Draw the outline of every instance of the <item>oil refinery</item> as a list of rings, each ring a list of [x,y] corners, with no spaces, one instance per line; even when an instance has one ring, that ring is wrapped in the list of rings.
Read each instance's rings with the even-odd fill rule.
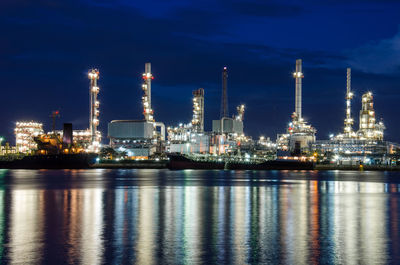
[[[294,75],[294,111],[291,115],[291,120],[284,133],[277,135],[276,142],[262,135],[257,141],[245,133],[245,115],[246,105],[242,102],[237,102],[236,114],[230,116],[228,104],[228,68],[223,66],[221,76],[221,96],[220,117],[212,120],[211,131],[205,131],[205,104],[208,90],[204,88],[194,89],[191,94],[192,112],[190,121],[166,127],[162,121],[156,121],[152,103],[152,84],[154,78],[149,61],[145,64],[141,87],[142,94],[141,99],[143,119],[135,119],[140,113],[132,115],[133,119],[127,120],[116,119],[108,122],[107,144],[102,144],[102,136],[99,130],[100,120],[100,104],[98,97],[100,89],[98,85],[100,74],[99,69],[92,69],[88,71],[89,85],[89,129],[79,130],[72,130],[72,124],[65,123],[62,131],[55,128],[58,111],[52,114],[53,129],[45,134],[42,122],[32,121],[18,121],[15,128],[16,146],[1,147],[1,154],[20,154],[24,155],[43,154],[62,154],[95,153],[106,159],[119,161],[156,160],[171,158],[175,159],[179,154],[181,159],[205,163],[226,163],[230,163],[235,168],[243,168],[243,163],[259,165],[269,161],[294,160],[333,165],[390,165],[397,164],[400,146],[395,143],[384,141],[384,133],[385,127],[382,121],[377,121],[375,112],[372,91],[366,91],[361,98],[361,109],[359,113],[359,128],[355,131],[352,104],[354,93],[351,83],[351,68],[347,69],[345,99],[344,125],[342,132],[323,140],[316,140],[317,130],[303,118],[302,95],[304,73],[301,59],[296,59]]]

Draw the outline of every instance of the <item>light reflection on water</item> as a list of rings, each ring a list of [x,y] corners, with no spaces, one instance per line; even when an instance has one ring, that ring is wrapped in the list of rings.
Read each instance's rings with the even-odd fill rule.
[[[259,264],[266,263],[301,264],[367,264],[396,263],[400,261],[400,174],[395,172],[340,172],[274,171],[266,172],[236,171],[98,170],[56,171],[0,170],[0,256],[2,263],[87,264],[111,263],[116,264],[184,264],[207,263]]]

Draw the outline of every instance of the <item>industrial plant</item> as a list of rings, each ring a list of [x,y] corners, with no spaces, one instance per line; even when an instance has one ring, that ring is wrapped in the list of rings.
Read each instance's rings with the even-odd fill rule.
[[[155,121],[152,106],[152,96],[151,92],[152,90],[151,83],[154,78],[151,72],[151,63],[145,63],[145,71],[142,75],[143,82],[142,87],[143,91],[142,102],[144,120],[113,120],[108,125],[108,137],[110,140],[110,147],[124,153],[124,157],[128,157],[130,159],[147,159],[156,154],[160,155],[164,152],[165,132],[165,127],[164,123]]]
[[[384,141],[384,133],[385,127],[382,121],[376,122],[373,100],[373,95],[370,91],[363,94],[361,100],[362,107],[359,114],[359,128],[357,131],[353,129],[354,121],[351,109],[351,101],[354,95],[351,88],[351,70],[349,67],[347,70],[346,95],[346,107],[343,132],[336,135],[331,135],[329,140],[320,140],[316,141],[311,144],[311,150],[320,154],[323,160],[334,162],[338,164],[345,164],[349,165],[360,164],[370,164],[389,165],[397,160],[398,152],[400,148],[399,144]]]
[[[16,122],[16,126],[14,131],[16,139],[16,153],[23,154],[51,154],[74,153],[99,153],[101,146],[101,132],[97,129],[99,124],[99,114],[100,116],[98,96],[100,90],[97,84],[100,74],[97,69],[91,69],[88,74],[88,77],[90,81],[89,90],[90,105],[89,128],[85,130],[73,130],[71,123],[65,123],[62,130],[56,130],[56,119],[60,117],[59,111],[53,111],[50,116],[52,119],[52,130],[45,133],[43,129],[43,123],[32,121],[24,121]]]
[[[291,116],[292,120],[289,124],[287,130],[285,134],[278,135],[277,140],[278,147],[282,150],[287,151],[294,155],[299,155],[307,153],[309,150],[311,143],[315,142],[316,136],[315,138],[316,130],[311,125],[307,124],[304,120],[302,116],[302,79],[304,76],[302,72],[302,60],[298,59],[296,62],[296,71],[292,74],[295,79],[295,110]]]
[[[242,102],[237,102],[236,113],[230,116],[228,104],[228,68],[223,66],[221,76],[221,104],[219,117],[212,120],[211,131],[205,131],[205,102],[207,98],[207,89],[199,88],[192,91],[192,118],[189,122],[166,127],[163,122],[157,121],[152,104],[152,83],[154,79],[150,63],[145,63],[141,86],[142,96],[143,119],[113,120],[108,123],[107,140],[103,139],[98,127],[100,123],[100,104],[98,100],[100,71],[92,68],[88,73],[89,83],[89,129],[79,130],[72,129],[73,124],[65,123],[62,130],[57,130],[55,124],[59,115],[58,111],[52,113],[53,129],[45,134],[42,122],[32,121],[17,121],[15,131],[16,143],[15,147],[8,145],[8,154],[47,154],[93,153],[100,154],[106,150],[113,154],[106,158],[128,161],[168,159],[173,153],[195,161],[212,161],[228,163],[259,163],[265,161],[290,160],[301,160],[334,165],[357,165],[368,164],[391,165],[397,162],[400,145],[383,140],[385,127],[381,120],[377,121],[373,101],[373,94],[369,90],[361,96],[362,107],[359,113],[359,130],[354,129],[354,120],[351,107],[354,94],[351,84],[351,68],[347,69],[344,124],[342,132],[331,136],[326,140],[316,140],[317,130],[302,116],[302,81],[303,77],[302,60],[298,59],[295,64],[294,79],[294,111],[291,115],[291,120],[282,134],[278,134],[276,141],[263,136],[256,140],[246,134],[244,125],[246,105]],[[2,155],[7,154],[6,149],[1,145]]]

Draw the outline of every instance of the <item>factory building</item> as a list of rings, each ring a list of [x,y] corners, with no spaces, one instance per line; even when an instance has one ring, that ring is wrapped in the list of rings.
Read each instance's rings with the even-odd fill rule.
[[[384,131],[385,127],[382,121],[376,123],[375,112],[373,102],[373,96],[371,92],[367,92],[362,95],[361,102],[362,105],[359,116],[359,130],[355,132],[353,128],[354,120],[351,114],[351,101],[354,95],[351,89],[351,69],[347,68],[346,98],[346,107],[343,132],[335,136],[332,135],[331,140],[319,140],[312,144],[311,148],[314,152],[318,153],[321,159],[339,164],[346,164],[350,165],[361,164],[385,164],[390,163],[391,158],[399,152],[399,145],[391,142],[384,141]]]
[[[220,119],[212,121],[212,132],[204,132],[204,89],[200,89],[193,91],[193,118],[191,123],[185,124],[179,124],[179,126],[167,128],[168,136],[167,151],[173,153],[191,154],[189,153],[215,154],[236,153],[240,145],[249,142],[250,138],[245,136],[243,132],[243,121],[245,109],[244,105],[237,106],[237,115],[233,117],[229,116],[227,92],[227,67],[224,67],[222,73],[222,87],[221,108]]]
[[[113,120],[108,125],[108,136],[110,140],[110,147],[117,149],[121,151],[126,151],[129,157],[145,157],[147,158],[156,152],[156,147],[153,142],[154,138],[154,123],[146,121],[126,120]]]
[[[16,138],[16,149],[18,153],[23,153],[27,154],[32,152],[36,150],[37,149],[37,145],[35,141],[34,142],[34,137],[36,137],[44,133],[43,128],[43,124],[37,122],[32,121],[28,122],[17,122],[14,131]]]
[[[243,133],[243,121],[235,119],[236,118],[223,118],[220,120],[213,120],[212,123],[212,131],[215,133],[220,133],[238,135],[242,135]]]
[[[398,144],[380,140],[371,140],[349,139],[338,140],[334,139],[332,140],[319,140],[312,144],[312,150],[317,153],[322,161],[333,162],[338,164],[347,165],[370,164],[389,164],[392,157],[397,155],[400,149]]]
[[[190,132],[182,134],[187,136],[182,138],[186,140],[177,140],[177,138],[173,139],[171,137],[167,146],[167,151],[171,153],[179,153],[183,154],[196,153],[200,153],[204,154],[209,153],[210,143],[210,135],[205,133],[192,133]]]
[[[175,127],[167,127],[168,137],[167,148],[167,152],[174,153],[180,153],[184,154],[195,153],[208,153],[210,145],[210,137],[209,133],[204,132],[204,88],[200,88],[192,92],[193,98],[193,117],[191,123],[186,124],[182,124],[182,123]]]
[[[244,132],[244,127],[243,122],[245,110],[245,105],[241,105],[237,106],[237,114],[235,117],[231,118],[227,117],[223,117],[219,120],[213,120],[212,123],[212,131],[215,133],[233,134],[235,137],[242,136]]]
[[[295,111],[292,115],[292,121],[289,123],[286,134],[278,134],[277,139],[277,144],[279,149],[285,151],[289,151],[293,155],[297,155],[304,154],[309,152],[311,143],[315,142],[315,138],[316,130],[311,125],[307,124],[304,120],[302,116],[302,79],[304,76],[302,72],[302,60],[298,59],[296,62],[296,71],[292,74],[295,79]]]
[[[151,82],[154,78],[151,72],[151,63],[145,63],[145,71],[142,75],[143,82],[142,87],[143,92],[142,101],[144,120],[113,120],[108,125],[108,137],[110,140],[110,147],[126,153],[131,159],[147,159],[156,153],[160,153],[164,151],[164,147],[163,144],[165,140],[165,127],[163,123],[159,122],[155,122],[151,101]]]
[[[220,120],[212,120],[212,133],[210,145],[210,153],[215,154],[224,154],[228,153],[233,154],[240,154],[239,150],[243,145],[253,146],[252,139],[244,135],[244,127],[243,123],[245,110],[245,105],[242,104],[237,107],[237,115],[231,117],[229,114],[228,104],[227,85],[227,79],[228,75],[227,71],[227,67],[224,67],[222,73],[222,88],[221,107]]]
[[[223,117],[219,120],[212,120],[212,126],[211,153],[216,154],[232,153],[236,153],[243,143],[243,145],[250,142],[251,138],[244,136],[244,127],[243,123],[244,111],[245,108],[243,104],[237,107],[238,113],[236,116],[231,118],[227,117]]]

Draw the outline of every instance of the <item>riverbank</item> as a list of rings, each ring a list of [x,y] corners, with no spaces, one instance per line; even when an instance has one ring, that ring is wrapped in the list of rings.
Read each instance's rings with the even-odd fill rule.
[[[337,170],[358,171],[362,170],[369,171],[400,171],[400,166],[377,165],[361,165],[363,166],[357,165],[334,165],[316,164],[314,169],[317,170]]]
[[[155,161],[153,160],[142,160],[140,161],[133,161],[111,162],[103,162],[94,164],[89,167],[91,168],[95,168],[114,169],[163,169],[167,168],[168,161],[166,160]]]
[[[143,161],[134,161],[115,163],[106,162],[104,163],[99,163],[91,165],[90,168],[118,169],[164,169],[168,168],[168,161],[157,161],[145,160]],[[304,170],[319,170],[323,171],[330,170],[356,171],[364,170],[365,171],[400,171],[400,166],[373,165],[364,165],[361,167],[358,165],[329,165],[317,164],[312,168]],[[299,169],[287,167],[289,168],[283,168],[275,169],[277,168],[265,169],[247,169],[250,170],[297,170]],[[225,170],[246,170],[245,168],[225,168]],[[211,168],[203,167],[205,168],[197,167],[196,170],[208,170]],[[188,169],[190,168],[182,168],[182,170]],[[224,168],[222,168],[218,170],[224,170]]]

